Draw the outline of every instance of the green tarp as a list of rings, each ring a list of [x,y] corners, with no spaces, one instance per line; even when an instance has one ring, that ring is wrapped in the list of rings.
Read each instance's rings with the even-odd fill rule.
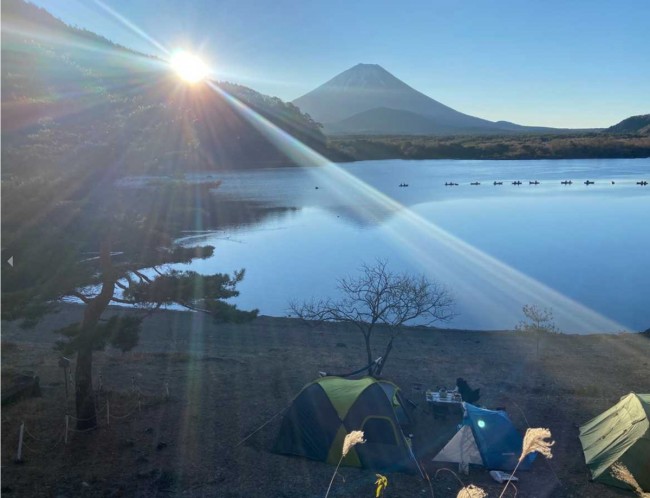
[[[593,480],[619,487],[629,489],[629,486],[613,477],[611,473],[611,468],[614,463],[619,462],[626,466],[644,491],[650,491],[650,394],[640,394],[630,393],[620,399],[617,404],[584,424],[580,428],[580,438],[586,463],[591,472]]]

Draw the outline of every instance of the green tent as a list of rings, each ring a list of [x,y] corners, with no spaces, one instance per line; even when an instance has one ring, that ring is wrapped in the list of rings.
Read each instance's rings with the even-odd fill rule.
[[[336,465],[340,459],[345,436],[352,431],[363,430],[366,443],[354,446],[343,460],[342,465],[370,468],[387,471],[417,471],[418,467],[411,449],[409,440],[404,436],[403,427],[407,427],[409,415],[397,386],[390,382],[369,377],[353,380],[337,377],[324,377],[305,386],[293,401],[284,416],[274,449],[278,453],[295,455],[327,462]]]
[[[580,438],[587,465],[591,472],[593,480],[619,487],[630,489],[628,485],[618,480],[612,476],[610,469],[614,463],[620,462],[626,466],[644,491],[650,491],[650,394],[640,394],[630,393],[620,399],[618,403],[580,427]]]

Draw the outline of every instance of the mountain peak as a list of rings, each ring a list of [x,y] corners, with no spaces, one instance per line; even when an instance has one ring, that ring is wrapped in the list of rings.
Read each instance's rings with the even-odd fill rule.
[[[380,108],[384,108],[418,114],[455,128],[463,128],[488,126],[492,123],[460,113],[421,93],[402,81],[378,64],[359,63],[337,75],[319,87],[292,102],[317,121],[327,125],[339,122],[360,113]]]
[[[330,91],[337,90],[337,91],[354,89],[358,90],[371,90],[391,88],[403,90],[410,87],[394,76],[380,65],[376,64],[359,63],[336,76],[324,84],[319,88],[329,88]]]
[[[359,63],[348,70],[374,69],[379,69],[385,71],[386,71],[383,67],[378,64],[368,63]]]

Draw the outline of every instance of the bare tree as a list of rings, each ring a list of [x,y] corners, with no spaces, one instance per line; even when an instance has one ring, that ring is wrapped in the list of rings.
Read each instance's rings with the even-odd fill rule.
[[[361,266],[359,275],[355,277],[346,277],[338,280],[338,288],[342,297],[335,299],[324,299],[290,303],[290,310],[304,320],[352,323],[363,335],[369,366],[373,361],[371,339],[377,325],[387,326],[390,332],[390,337],[376,371],[369,367],[369,373],[379,375],[392,349],[394,339],[402,332],[403,327],[417,319],[424,325],[430,325],[439,321],[447,321],[454,317],[454,297],[448,289],[439,283],[428,280],[424,275],[417,276],[407,273],[393,273],[388,269],[386,261],[378,260],[375,264],[371,265],[365,263]]]
[[[560,333],[554,322],[552,310],[548,308],[541,308],[536,305],[527,304],[522,307],[522,311],[527,320],[522,320],[515,328],[516,331],[527,333],[535,333],[536,343],[536,357],[539,357],[539,344],[541,335],[545,333]]]

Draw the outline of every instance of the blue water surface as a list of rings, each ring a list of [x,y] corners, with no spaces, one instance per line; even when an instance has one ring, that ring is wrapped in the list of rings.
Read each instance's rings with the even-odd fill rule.
[[[290,301],[337,296],[337,278],[356,273],[361,264],[384,259],[392,270],[421,273],[447,286],[456,298],[458,316],[444,326],[475,329],[512,329],[523,317],[521,309],[525,303],[553,310],[556,325],[565,332],[588,333],[644,330],[650,327],[650,229],[650,186],[636,185],[639,180],[650,180],[650,159],[610,160],[495,161],[403,160],[370,161],[310,168],[286,168],[211,175],[222,181],[219,194],[285,208],[263,219],[220,231],[188,236],[185,243],[209,243],[217,248],[212,258],[177,267],[206,273],[246,268],[246,277],[240,286],[241,295],[234,300],[241,308],[259,308],[262,315],[287,316]],[[195,175],[194,180],[208,179],[208,175]],[[561,180],[572,180],[572,185],[561,185]],[[447,181],[459,186],[444,186]]]

